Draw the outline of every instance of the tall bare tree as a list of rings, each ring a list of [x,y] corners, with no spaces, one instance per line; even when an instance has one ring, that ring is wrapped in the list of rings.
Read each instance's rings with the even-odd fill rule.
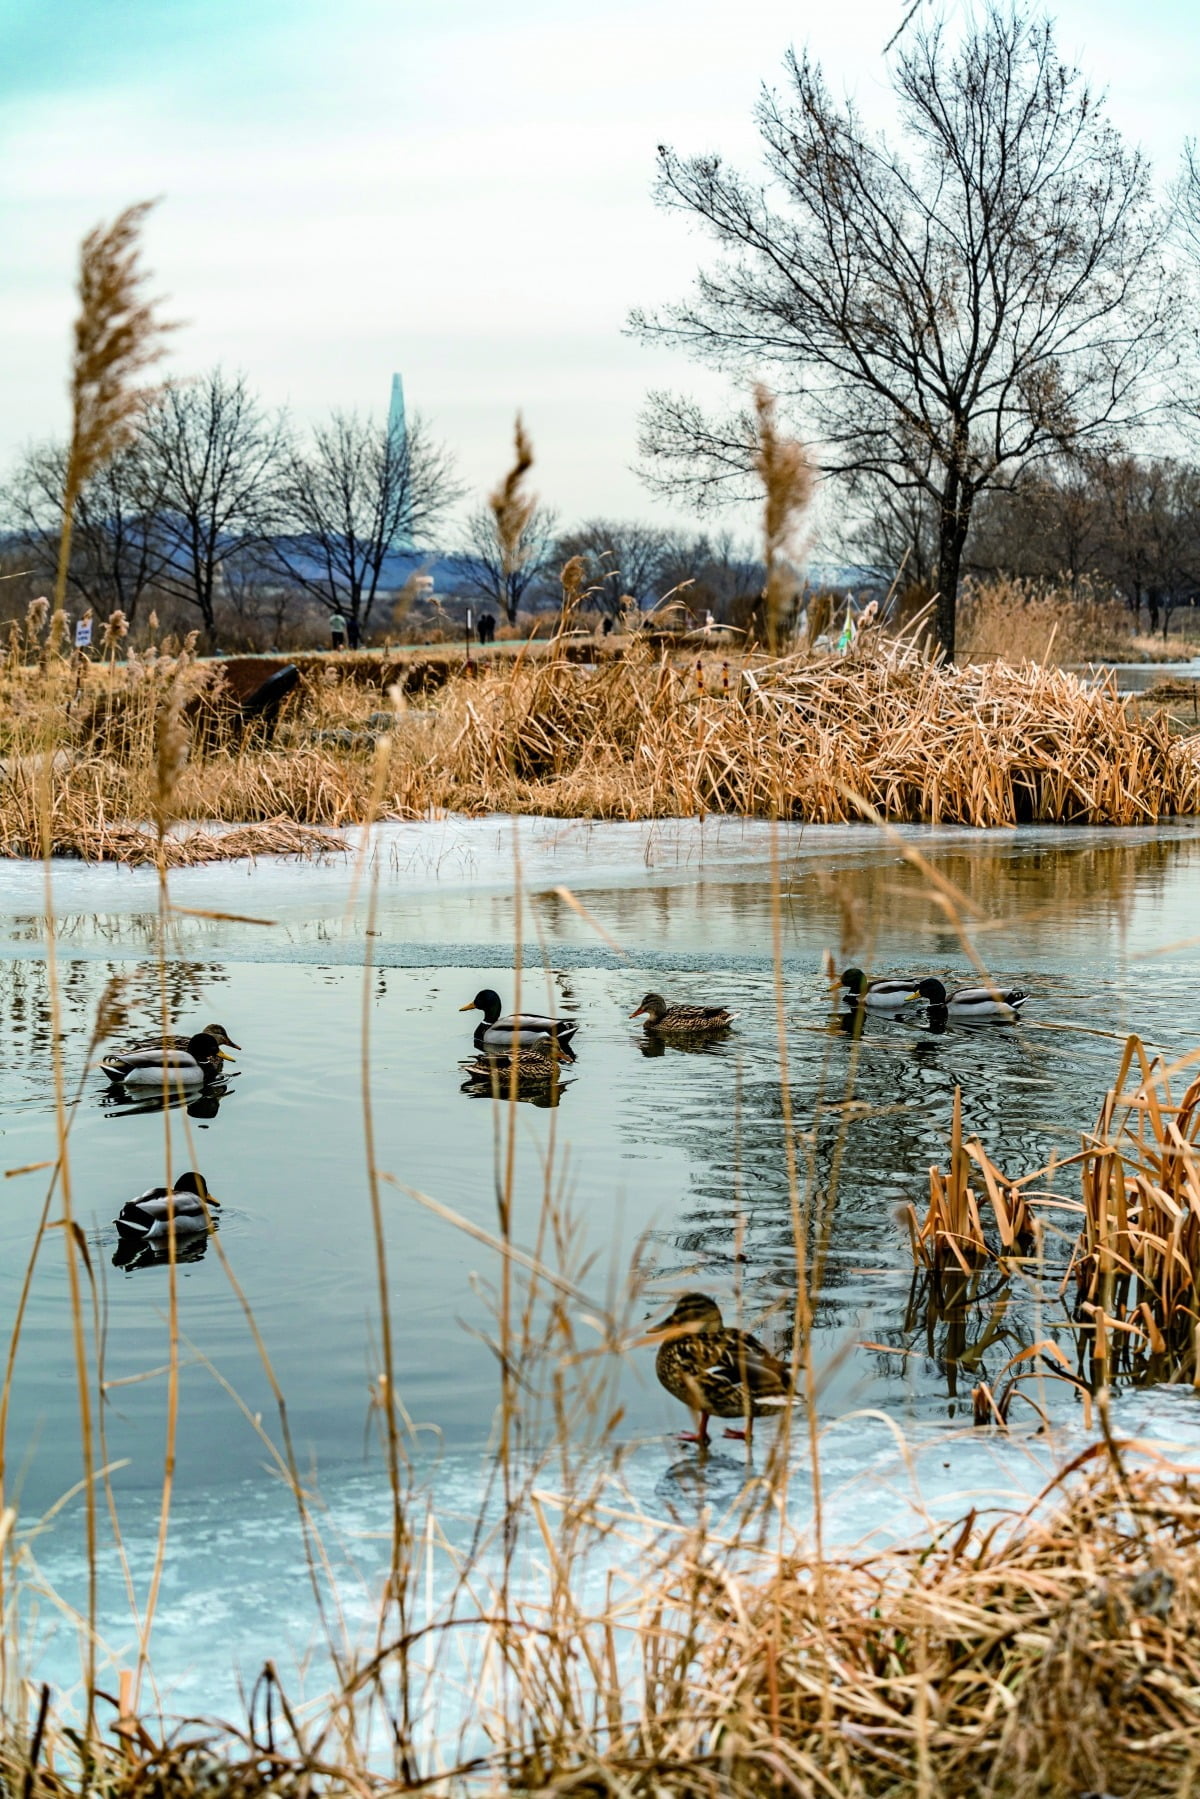
[[[72,539],[66,569],[67,585],[100,615],[119,609],[134,623],[143,596],[155,589],[170,554],[160,529],[161,489],[155,472],[136,440],[93,473],[77,492]],[[19,460],[0,497],[0,508],[6,525],[19,537],[39,571],[52,577],[57,562],[62,530],[62,498],[66,485],[67,451],[53,445],[30,448]]]
[[[790,57],[786,96],[764,93],[757,114],[769,179],[746,179],[713,156],[659,151],[658,201],[702,221],[721,252],[687,302],[630,321],[643,338],[673,344],[745,383],[767,371],[830,471],[873,476],[926,493],[937,511],[937,629],[947,655],[953,656],[959,574],[976,496],[1038,458],[1112,437],[1147,417],[1153,402],[1148,377],[1165,366],[1174,334],[1162,253],[1165,221],[1153,204],[1147,164],[1106,121],[1102,103],[1057,52],[1050,23],[995,6],[967,27],[957,49],[941,25],[903,35],[890,63],[902,148],[864,127],[852,105],[836,105],[810,59]],[[688,401],[652,395],[641,442],[652,482],[703,501],[740,482],[753,454],[751,420],[713,425]]]
[[[411,418],[403,435],[353,413],[337,412],[313,433],[310,446],[293,450],[287,458],[277,492],[281,530],[272,540],[271,551],[285,576],[328,612],[345,614],[353,643],[368,628],[391,552],[426,539],[459,493],[449,452],[433,442],[421,418]]]
[[[224,565],[260,544],[272,525],[271,499],[286,443],[282,422],[267,415],[240,374],[232,376],[217,368],[195,383],[168,383],[158,404],[145,416],[138,442],[161,490],[160,529],[170,554],[158,582],[165,592],[198,610],[209,645],[216,642],[216,610]]]
[[[452,559],[455,578],[461,591],[502,610],[510,625],[515,622],[521,606],[536,595],[553,562],[557,530],[557,514],[550,508],[537,504],[521,531],[519,557],[514,557],[501,542],[494,511],[489,507],[479,508],[467,519],[461,548]]]
[[[642,607],[663,591],[663,565],[671,545],[670,533],[660,527],[627,520],[592,518],[560,538],[556,554],[562,564],[578,555],[585,562],[585,583],[599,607],[614,617],[619,616],[625,596],[630,596]]]

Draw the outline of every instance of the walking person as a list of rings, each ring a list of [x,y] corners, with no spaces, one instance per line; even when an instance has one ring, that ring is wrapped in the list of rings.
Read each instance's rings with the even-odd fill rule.
[[[344,649],[346,641],[346,619],[339,613],[335,612],[330,619],[331,649],[335,651]]]

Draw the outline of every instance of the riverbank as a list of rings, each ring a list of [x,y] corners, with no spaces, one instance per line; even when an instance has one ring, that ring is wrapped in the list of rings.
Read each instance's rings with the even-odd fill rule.
[[[237,833],[172,829],[162,847],[170,864],[259,853],[311,853],[327,846],[327,829],[447,811],[629,820],[726,814],[831,823],[877,815],[889,821],[1004,826],[1025,823],[1136,825],[1200,812],[1200,736],[1187,689],[1121,697],[1113,684],[1038,665],[947,668],[924,660],[910,642],[865,640],[848,656],[741,657],[633,645],[599,662],[569,645],[477,663],[356,657],[346,664],[313,660],[268,716],[252,712],[262,664],[198,663],[185,653],[101,664],[46,662],[5,668],[2,686],[0,850],[7,855],[67,854],[132,862],[156,855],[160,824],[238,825]]]

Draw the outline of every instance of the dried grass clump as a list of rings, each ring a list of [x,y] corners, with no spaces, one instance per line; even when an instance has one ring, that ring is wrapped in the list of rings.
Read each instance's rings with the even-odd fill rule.
[[[997,1169],[977,1142],[962,1143],[961,1096],[956,1088],[948,1173],[930,1168],[929,1205],[923,1220],[910,1204],[904,1213],[915,1268],[936,1281],[948,1274],[968,1276],[990,1260],[1004,1268],[1045,1249],[1040,1223],[1052,1215],[1078,1225],[1063,1285],[1075,1285],[1074,1319],[1084,1348],[1080,1361],[1090,1387],[1103,1387],[1119,1376],[1147,1383],[1198,1376],[1197,1335],[1200,1330],[1200,1077],[1174,1097],[1181,1071],[1195,1062],[1196,1054],[1171,1065],[1149,1058],[1139,1038],[1130,1037],[1094,1128],[1078,1156],[1011,1181]],[[1072,1164],[1079,1166],[1079,1200],[1036,1186]],[[978,1193],[970,1182],[973,1163],[983,1181]]]
[[[641,1728],[575,1774],[545,1783],[554,1792],[605,1791],[639,1795],[836,1795],[888,1799],[920,1793],[988,1799],[1077,1799],[1086,1791],[1162,1796],[1188,1791],[1200,1762],[1200,1713],[1193,1702],[1200,1676],[1200,1561],[1197,1512],[1190,1482],[1161,1473],[1125,1472],[1102,1446],[1087,1452],[1062,1484],[1057,1508],[991,1523],[971,1514],[930,1545],[864,1557],[790,1557],[764,1580],[744,1579],[718,1557],[677,1571],[670,1596],[656,1595],[662,1618]]]
[[[954,1088],[950,1163],[946,1176],[936,1167],[929,1168],[930,1200],[925,1220],[919,1220],[915,1208],[909,1204],[903,1215],[909,1232],[914,1264],[936,1275],[955,1268],[966,1276],[989,1258],[1007,1262],[1033,1250],[1036,1234],[1034,1215],[1021,1190],[1023,1183],[1010,1183],[987,1155],[979,1141],[962,1142],[961,1088]],[[981,1178],[981,1190],[977,1192],[970,1182],[973,1162]],[[985,1231],[984,1216],[991,1216],[992,1238]]]
[[[693,673],[636,647],[620,661],[581,669],[553,656],[447,690],[435,759],[427,770],[434,803],[473,809],[629,818],[723,812],[833,822],[859,819],[868,805],[890,820],[997,826],[1029,822],[1141,824],[1200,808],[1200,753],[1158,716],[1142,722],[1112,686],[1089,687],[1061,669],[1038,667],[951,668],[918,660],[909,648],[868,641],[856,656],[814,659],[801,655],[742,671],[737,687],[723,693],[719,677],[699,690]]]
[[[1085,580],[1071,589],[1028,579],[1000,577],[983,581],[971,578],[964,581],[959,597],[958,628],[960,655],[963,659],[1068,663],[1136,658],[1134,642],[1135,621],[1126,608]]]
[[[1132,701],[1052,667],[949,668],[919,659],[912,644],[864,634],[850,656],[681,660],[637,642],[620,658],[594,661],[561,635],[537,652],[466,671],[463,664],[394,664],[412,702],[398,715],[382,703],[378,681],[362,682],[331,663],[308,668],[273,733],[245,719],[239,701],[261,678],[260,667],[195,663],[189,644],[175,657],[151,649],[115,662],[118,621],[104,662],[45,651],[46,608],[13,635],[0,672],[0,854],[40,854],[45,822],[55,849],[90,856],[122,853],[116,836],[156,819],[330,827],[425,815],[432,809],[637,819],[724,813],[838,823],[863,817],[990,826],[1029,822],[1141,824],[1200,811],[1200,740],[1179,733],[1164,713],[1141,717]],[[371,752],[383,734],[394,746],[377,792]],[[564,571],[564,618],[569,620],[581,579],[570,564]]]

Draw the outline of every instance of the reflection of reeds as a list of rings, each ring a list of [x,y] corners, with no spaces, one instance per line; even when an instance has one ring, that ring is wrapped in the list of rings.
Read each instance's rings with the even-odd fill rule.
[[[956,1088],[948,1172],[931,1167],[929,1203],[923,1220],[911,1204],[904,1211],[914,1265],[938,1280],[956,1272],[963,1279],[991,1259],[1004,1267],[1040,1254],[1040,1222],[1052,1212],[1082,1220],[1068,1269],[1075,1288],[1075,1319],[1089,1349],[1090,1383],[1102,1387],[1119,1374],[1147,1382],[1196,1377],[1200,1309],[1200,1078],[1193,1079],[1177,1100],[1172,1086],[1200,1052],[1169,1065],[1150,1059],[1138,1038],[1127,1041],[1114,1083],[1078,1156],[1080,1200],[1030,1188],[1049,1179],[1064,1163],[1034,1171],[1014,1183],[1001,1173],[977,1142],[962,1142],[961,1095]],[[972,1164],[980,1180],[972,1186]]]
[[[1187,1060],[1170,1067],[1148,1059],[1139,1040],[1129,1039],[1117,1076],[1079,1160],[1083,1223],[1073,1263],[1077,1319],[1090,1334],[1093,1377],[1101,1383],[1120,1371],[1145,1380],[1196,1376],[1196,1339],[1200,1316],[1200,1079],[1194,1079],[1177,1100],[1171,1090]],[[1126,1085],[1134,1070],[1140,1077],[1130,1092]]]
[[[937,1275],[956,1267],[965,1275],[990,1258],[1007,1261],[1029,1253],[1035,1242],[1034,1218],[1019,1185],[1010,1184],[977,1141],[962,1143],[962,1091],[955,1087],[949,1166],[946,1175],[936,1166],[929,1171],[930,1198],[925,1218],[920,1220],[912,1204],[905,1209],[904,1220],[908,1228],[914,1263]],[[971,1185],[971,1164],[975,1165],[983,1188],[977,1193]],[[985,1210],[993,1225],[991,1241],[984,1225]]]

